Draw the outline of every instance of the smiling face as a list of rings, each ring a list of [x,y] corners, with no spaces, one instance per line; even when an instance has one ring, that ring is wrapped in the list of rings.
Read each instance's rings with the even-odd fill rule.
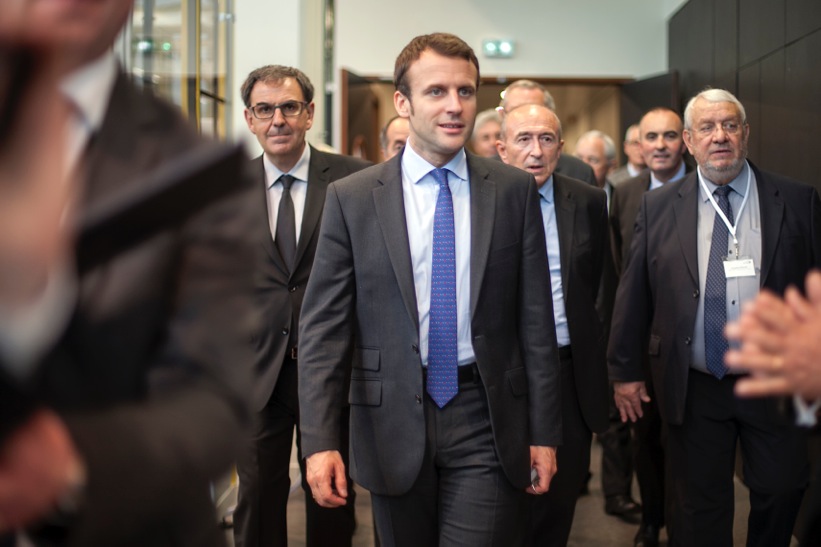
[[[682,162],[682,156],[685,148],[682,138],[682,121],[674,112],[667,110],[655,110],[645,114],[640,123],[640,136],[642,151],[646,164],[658,180],[665,182],[669,181],[678,171]]]
[[[696,160],[705,176],[716,184],[721,185],[731,182],[742,169],[746,157],[749,129],[736,105],[730,102],[722,102],[712,103],[700,98],[694,103],[692,111],[692,127],[684,131],[686,146]]]
[[[504,132],[498,148],[500,156],[504,163],[520,168],[534,175],[538,186],[542,186],[552,174],[560,157],[562,146],[560,122],[554,112],[541,105],[526,105],[508,112],[506,117]]]
[[[244,114],[250,131],[254,133],[269,160],[283,172],[290,170],[300,158],[304,148],[306,132],[313,126],[314,103],[310,103],[300,114],[294,117],[284,117],[281,108],[276,109],[271,119],[259,119],[246,107]],[[289,101],[304,102],[305,98],[297,80],[291,77],[276,81],[257,81],[250,93],[250,106],[255,107],[262,105],[280,105]]]
[[[394,95],[394,104],[399,115],[408,119],[410,128],[409,143],[417,153],[434,166],[441,167],[453,158],[464,146],[472,132],[477,109],[476,100],[476,85],[478,74],[475,66],[466,59],[444,56],[427,49],[409,67],[406,76],[410,93],[406,96],[398,90]]]

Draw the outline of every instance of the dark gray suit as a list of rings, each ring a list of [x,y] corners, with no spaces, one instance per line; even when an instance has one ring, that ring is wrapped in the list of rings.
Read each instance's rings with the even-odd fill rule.
[[[252,408],[258,414],[249,447],[238,461],[240,484],[237,508],[234,515],[235,546],[244,547],[287,545],[286,508],[290,485],[289,470],[293,434],[299,418],[297,394],[297,360],[293,358],[298,352],[297,329],[303,298],[313,264],[328,184],[370,165],[365,160],[319,151],[312,147],[308,172],[307,192],[293,272],[289,272],[277,249],[268,224],[262,227],[259,238],[264,254],[256,285],[256,297],[263,310],[262,326],[256,338],[255,368],[257,375],[252,394]],[[350,545],[355,525],[353,497],[344,509],[332,510],[319,507],[313,499],[307,486],[303,481],[306,492],[306,528],[308,545]],[[259,184],[257,194],[258,208],[267,217],[266,184],[263,162],[261,156],[251,161],[252,172]],[[304,475],[304,462],[300,456],[299,461]]]
[[[250,390],[252,349],[247,342],[257,327],[250,273],[257,267],[251,234],[264,222],[254,204],[251,184],[240,178],[225,184],[248,184],[248,190],[210,206],[174,228],[165,230],[79,278],[79,301],[66,332],[43,364],[38,385],[44,401],[63,416],[88,468],[88,485],[82,510],[69,529],[69,545],[210,546],[225,543],[216,528],[208,482],[228,470],[249,416],[246,393]],[[202,143],[194,130],[172,106],[138,91],[120,73],[100,132],[92,139],[84,165],[86,173],[81,209],[120,192],[127,192],[143,175]]]
[[[577,180],[553,173],[554,205],[560,248],[562,288],[573,355],[562,356],[563,443],[557,454],[558,471],[547,494],[531,499],[530,545],[566,545],[570,531],[577,497],[589,467],[592,432],[600,433],[608,427],[608,382],[605,356],[608,330],[597,309],[605,266],[611,259],[606,196],[603,191]]]
[[[780,421],[773,400],[742,401],[732,397],[733,376],[721,380],[691,369],[691,343],[699,298],[697,231],[699,185],[695,171],[680,181],[644,194],[628,259],[619,284],[607,361],[612,381],[652,381],[661,417],[668,426],[668,447],[675,500],[671,531],[676,545],[691,545],[702,542],[699,515],[714,517],[707,526],[717,528],[713,541],[726,542],[725,533],[732,528],[732,461],[717,456],[715,448],[730,442],[734,454],[735,434],[740,435],[745,457],[745,478],[751,491],[750,544],[773,545],[788,543],[798,501],[806,480],[806,448],[802,440]],[[806,271],[821,264],[821,202],[812,187],[754,168],[759,198],[762,247],[761,285],[780,294],[790,283],[802,288]],[[688,435],[687,426],[708,403],[757,423],[757,434],[726,431],[719,435],[705,426],[698,455],[694,446],[682,447],[680,440]],[[708,507],[729,498],[729,514],[722,508],[716,512]],[[649,357],[650,379],[645,376],[641,366],[646,353]],[[701,512],[693,517],[689,509],[698,507]]]
[[[387,162],[362,171],[329,186],[313,274],[306,293],[301,322],[300,400],[303,450],[306,456],[320,451],[341,449],[339,410],[347,399],[351,404],[351,476],[377,496],[395,497],[405,495],[416,483],[426,452],[426,416],[428,412],[419,349],[418,311],[404,207],[400,155]],[[533,177],[517,169],[468,154],[471,225],[470,274],[470,305],[473,348],[492,429],[492,442],[498,455],[497,477],[523,492],[530,483],[529,445],[556,446],[562,439],[560,385],[544,237],[537,192]],[[494,519],[492,513],[477,517]]]

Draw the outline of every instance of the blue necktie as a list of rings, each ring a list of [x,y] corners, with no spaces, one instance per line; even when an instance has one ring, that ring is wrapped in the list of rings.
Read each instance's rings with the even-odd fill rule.
[[[429,320],[429,338],[427,376],[427,391],[436,404],[441,408],[447,404],[458,392],[457,370],[458,366],[456,273],[454,219],[452,197],[447,180],[447,169],[436,169],[430,172],[440,187],[435,209],[433,235],[431,294]]]
[[[728,343],[722,332],[727,321],[726,310],[726,277],[723,264],[725,258],[728,254],[728,244],[729,230],[717,212],[715,217],[705,286],[704,311],[705,359],[707,370],[719,379],[723,378],[727,371],[723,361],[724,355],[728,349]],[[730,186],[720,186],[713,192],[717,197],[718,204],[730,223],[734,224],[733,212],[729,202],[728,195],[731,190]]]

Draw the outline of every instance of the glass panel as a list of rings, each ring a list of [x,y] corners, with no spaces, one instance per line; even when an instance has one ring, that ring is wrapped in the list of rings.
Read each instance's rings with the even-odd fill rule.
[[[136,81],[159,95],[164,97],[181,106],[185,104],[183,93],[183,64],[185,49],[183,21],[182,17],[184,0],[136,0],[133,13],[129,47],[130,59],[126,64]]]

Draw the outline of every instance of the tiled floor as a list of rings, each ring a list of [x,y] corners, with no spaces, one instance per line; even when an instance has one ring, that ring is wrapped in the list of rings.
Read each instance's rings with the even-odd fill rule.
[[[590,482],[590,494],[578,500],[573,527],[568,545],[572,547],[614,547],[631,546],[637,526],[624,523],[616,518],[606,515],[603,510],[603,499],[600,487],[600,467],[601,450],[599,445],[594,442],[592,452],[592,470],[594,474]],[[305,547],[304,500],[302,490],[298,488],[292,491],[288,509],[289,547]],[[360,490],[357,500],[357,519],[358,525],[352,547],[373,547],[373,530],[369,494]],[[743,546],[746,542],[746,522],[749,509],[746,488],[736,480],[736,505],[734,539],[735,546]],[[666,545],[666,538],[662,532],[662,545]],[[232,545],[229,532],[229,545]]]

